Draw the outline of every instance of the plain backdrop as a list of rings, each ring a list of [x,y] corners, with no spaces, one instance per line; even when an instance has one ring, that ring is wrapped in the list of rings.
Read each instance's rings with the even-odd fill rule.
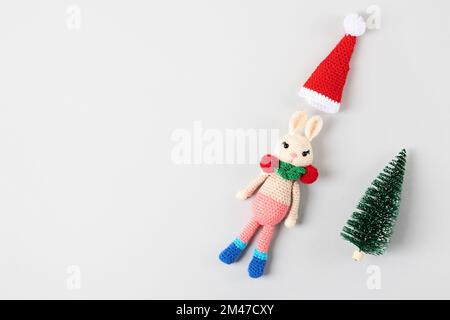
[[[13,1],[0,3],[0,298],[156,298],[337,299],[450,298],[449,179],[449,123],[448,83],[450,47],[449,1],[372,1],[228,0],[109,1],[103,0],[47,1]],[[260,172],[257,164],[178,164],[173,161],[174,132],[183,128],[192,134],[195,121],[222,134],[226,129],[275,130],[286,132],[289,116],[299,109],[324,116],[324,130],[314,141],[315,163],[322,176],[313,186],[302,186],[300,222],[294,229],[279,228],[273,244],[267,274],[257,281],[246,276],[253,245],[239,263],[231,266],[222,265],[216,256],[234,238],[250,216],[250,202],[237,201],[233,195]],[[389,250],[382,257],[366,256],[360,264],[351,260],[353,245],[340,239],[339,232],[373,178],[404,146],[408,151],[408,164],[400,214]],[[347,13],[356,11],[367,17],[366,8],[374,4],[381,8],[381,28],[369,31],[358,40],[340,113],[331,116],[314,110],[297,96],[298,88],[343,35],[342,21]],[[375,269],[382,287],[373,290],[366,284]],[[258,150],[258,157],[269,150]]]

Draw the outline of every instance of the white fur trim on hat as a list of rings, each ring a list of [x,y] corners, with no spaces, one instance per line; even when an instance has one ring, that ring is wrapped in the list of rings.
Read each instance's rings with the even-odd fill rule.
[[[305,87],[302,87],[299,92],[299,96],[305,98],[310,105],[317,108],[323,112],[332,113],[337,113],[340,107],[340,103],[337,102],[317,92]]]
[[[363,18],[359,15],[355,13],[351,13],[353,14],[348,14],[345,18],[343,23],[345,32],[350,35],[357,37],[363,35],[366,29],[366,24]]]

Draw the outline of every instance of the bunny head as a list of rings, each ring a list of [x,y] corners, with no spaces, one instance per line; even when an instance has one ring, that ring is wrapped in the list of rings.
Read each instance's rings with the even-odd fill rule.
[[[311,144],[312,139],[321,131],[323,123],[322,118],[318,116],[314,116],[307,120],[307,113],[299,111],[292,115],[289,122],[289,134],[285,135],[280,141],[277,147],[277,153],[278,157],[281,161],[289,163],[295,166],[300,166],[304,167],[312,164],[313,160],[313,152]],[[302,127],[305,126],[304,133],[302,136],[301,132]]]

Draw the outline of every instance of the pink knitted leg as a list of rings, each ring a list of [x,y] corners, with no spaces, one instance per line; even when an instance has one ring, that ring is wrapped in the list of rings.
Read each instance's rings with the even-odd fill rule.
[[[260,225],[253,217],[244,228],[241,232],[239,236],[240,240],[246,244],[248,243],[255,233]]]
[[[275,226],[269,225],[264,225],[258,240],[257,247],[257,248],[260,252],[267,253],[268,251],[269,246],[274,232]]]

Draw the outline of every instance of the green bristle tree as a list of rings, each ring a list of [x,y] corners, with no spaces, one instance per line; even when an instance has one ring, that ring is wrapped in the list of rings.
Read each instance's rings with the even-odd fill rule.
[[[398,155],[388,164],[373,182],[359,202],[356,209],[341,232],[341,236],[346,240],[354,244],[359,249],[353,253],[353,259],[360,261],[364,253],[375,255],[380,255],[384,253],[387,248],[391,238],[396,220],[398,216],[403,182],[406,164],[406,150],[402,149]]]

